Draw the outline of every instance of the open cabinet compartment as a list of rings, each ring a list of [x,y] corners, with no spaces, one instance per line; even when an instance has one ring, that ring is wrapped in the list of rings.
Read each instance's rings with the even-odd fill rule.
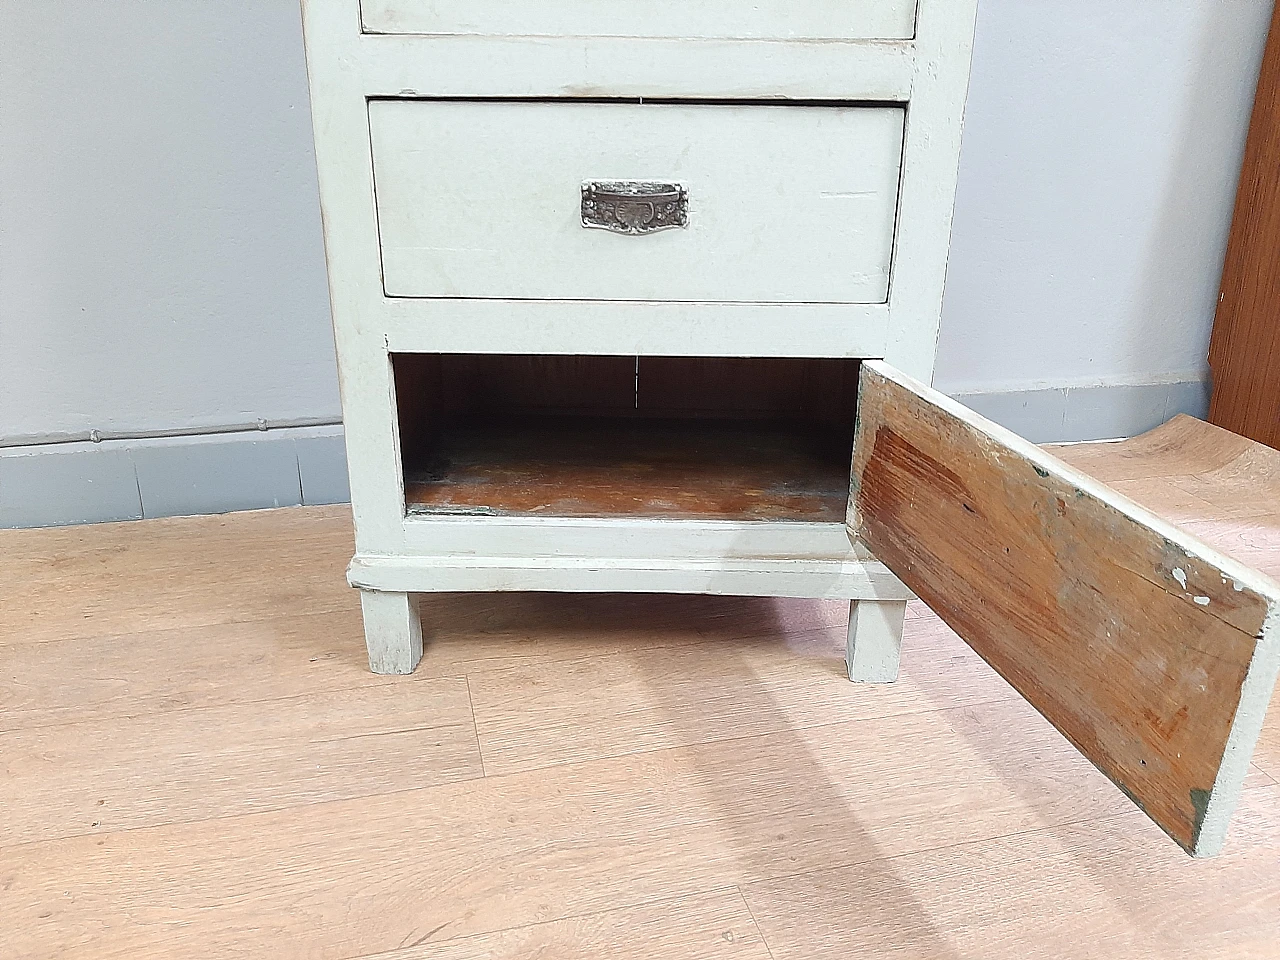
[[[423,354],[392,354],[407,516],[439,514],[843,522],[848,501],[859,361],[835,359]]]

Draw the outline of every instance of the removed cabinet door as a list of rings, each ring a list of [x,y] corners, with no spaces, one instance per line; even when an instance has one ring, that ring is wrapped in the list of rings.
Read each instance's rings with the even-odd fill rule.
[[[1035,446],[880,361],[862,364],[849,516],[850,536],[860,540],[1173,839],[1194,856],[1210,856],[1220,851],[1280,667],[1280,584],[1214,549]]]

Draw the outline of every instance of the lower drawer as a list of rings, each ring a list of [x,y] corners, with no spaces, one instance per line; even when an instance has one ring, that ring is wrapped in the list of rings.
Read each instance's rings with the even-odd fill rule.
[[[899,107],[672,103],[383,100],[370,102],[370,123],[385,294],[390,297],[830,303],[880,303],[887,300],[905,115]],[[688,208],[682,226],[628,234],[584,227],[584,183],[649,183],[683,191]]]

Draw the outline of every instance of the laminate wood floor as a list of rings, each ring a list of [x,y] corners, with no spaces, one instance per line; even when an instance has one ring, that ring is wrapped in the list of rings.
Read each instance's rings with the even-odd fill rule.
[[[891,686],[852,685],[843,678],[844,604],[710,597],[524,595],[423,598],[428,651],[413,677],[376,677],[365,667],[358,599],[342,579],[352,549],[349,512],[336,506],[0,534],[0,957],[126,957],[379,958],[383,960],[744,958],[1280,958],[1280,715],[1270,715],[1224,855],[1213,861],[1190,860],[922,606],[911,605],[901,681]],[[1252,564],[1280,574],[1280,455],[1184,417],[1132,442],[1064,447],[1058,454]]]

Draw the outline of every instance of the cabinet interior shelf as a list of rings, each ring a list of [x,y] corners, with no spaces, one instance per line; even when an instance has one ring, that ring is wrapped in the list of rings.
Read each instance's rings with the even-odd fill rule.
[[[843,522],[848,501],[857,361],[775,359],[399,355],[394,357],[407,516],[468,515]]]
[[[840,444],[804,426],[782,422],[636,420],[575,417],[484,423],[443,432],[420,467],[406,470],[406,504],[408,514],[449,513],[583,517],[619,516],[679,519],[734,519],[842,522],[849,494],[849,462]]]

